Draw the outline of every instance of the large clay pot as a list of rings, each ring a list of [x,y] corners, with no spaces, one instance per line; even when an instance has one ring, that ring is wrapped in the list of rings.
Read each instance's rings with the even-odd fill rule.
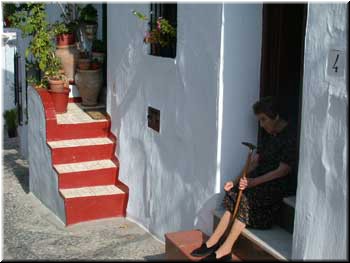
[[[65,87],[63,91],[56,92],[56,91],[49,90],[55,109],[56,113],[63,113],[67,112],[67,108],[69,97],[70,89]]]
[[[80,95],[82,99],[82,105],[87,106],[93,106],[97,104],[98,102],[98,96],[103,84],[103,76],[101,68],[100,69],[92,70],[85,70],[77,69],[77,72],[75,78],[75,82],[79,91]]]
[[[74,81],[75,71],[78,61],[79,56],[79,52],[75,44],[71,45],[61,46],[56,46],[56,53],[57,57],[59,57],[62,63],[62,66],[66,76],[68,78],[69,82],[73,82]]]

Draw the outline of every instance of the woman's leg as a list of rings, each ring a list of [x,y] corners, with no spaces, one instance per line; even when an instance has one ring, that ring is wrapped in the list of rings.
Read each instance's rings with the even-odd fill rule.
[[[222,217],[221,217],[220,221],[215,230],[208,240],[206,242],[207,247],[209,247],[209,248],[216,244],[225,232],[226,231],[229,224],[230,223],[231,213],[230,211],[226,210]]]
[[[238,237],[246,226],[244,223],[236,219],[235,219],[232,227],[225,241],[215,253],[216,253],[216,258],[220,258],[230,253],[231,253],[232,249],[233,246]]]

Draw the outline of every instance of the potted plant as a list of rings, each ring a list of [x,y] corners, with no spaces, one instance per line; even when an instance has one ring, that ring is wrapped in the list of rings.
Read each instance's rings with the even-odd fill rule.
[[[52,57],[48,66],[44,79],[46,79],[48,83],[49,88],[49,92],[51,96],[54,106],[56,113],[63,113],[67,111],[70,90],[68,86],[69,84],[68,80],[61,67],[61,62],[59,58],[52,52]]]
[[[85,51],[81,51],[79,54],[78,64],[78,68],[81,69],[85,70],[89,69],[91,64],[91,60],[89,54],[87,50],[83,50]]]
[[[163,49],[167,53],[171,52],[172,48],[171,48],[176,42],[177,35],[176,28],[172,25],[171,25],[167,19],[161,17],[157,17],[156,23],[152,24],[149,21],[148,24],[152,26],[149,30],[148,29],[144,38],[145,43],[151,44],[151,50],[152,50],[151,54],[164,55],[160,53]],[[142,21],[148,21],[148,17],[142,13],[134,10],[131,12]]]
[[[79,19],[80,23],[82,23],[85,29],[85,33],[88,39],[91,40],[95,38],[97,30],[97,19],[98,17],[97,10],[92,4],[88,4],[83,7],[84,8],[79,9]]]
[[[29,44],[26,50],[26,58],[28,58],[30,54],[33,56],[33,64],[41,71],[41,75],[47,71],[48,71],[52,63],[52,54],[55,50],[55,46],[53,40],[57,32],[53,26],[48,23],[46,17],[45,4],[39,3],[34,4],[30,3],[25,5],[25,7],[21,10],[17,11],[9,18],[11,22],[15,27],[19,28],[22,32],[22,37],[31,37]],[[42,78],[39,86],[47,88],[45,79]]]
[[[45,73],[44,79],[46,79],[50,90],[56,92],[61,92],[63,91],[66,84],[67,79],[65,75],[64,76],[64,71],[61,67],[61,63],[60,59],[56,56],[54,52],[51,53],[51,58],[47,66]]]
[[[102,64],[104,63],[105,59],[105,50],[106,52],[105,42],[99,39],[94,39],[92,45],[92,50],[91,54],[92,56],[92,60],[96,59],[97,60]]]
[[[66,4],[64,8],[63,9],[62,4],[59,3],[59,5],[62,9],[61,18],[62,18],[62,22],[56,22],[55,24],[57,32],[56,33],[56,45],[59,46],[66,46],[75,44],[76,40],[75,35],[78,25],[78,22],[74,19],[73,14],[74,5],[70,4]]]
[[[3,115],[5,120],[5,124],[7,129],[8,135],[10,138],[18,136],[17,135],[17,127],[18,125],[17,112],[16,108],[12,108],[14,109],[6,110]]]
[[[90,65],[90,68],[93,70],[99,69],[101,66],[101,61],[99,59],[95,58],[93,58]]]

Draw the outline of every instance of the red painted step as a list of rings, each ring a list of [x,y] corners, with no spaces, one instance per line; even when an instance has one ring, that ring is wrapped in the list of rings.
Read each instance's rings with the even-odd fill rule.
[[[114,157],[115,143],[110,139],[106,137],[102,138],[97,138],[79,139],[60,141],[55,141],[47,142],[52,151],[52,160],[53,164],[75,163],[89,161],[106,159],[110,159]]]
[[[60,194],[64,199],[66,215],[66,225],[76,224],[77,223],[86,221],[112,217],[125,216],[128,196],[127,194],[119,188],[113,185],[101,186],[66,189],[60,189]]]
[[[118,180],[119,170],[119,162],[115,156],[116,142],[116,138],[110,131],[111,122],[109,117],[105,120],[94,120],[84,113],[80,106],[74,103],[79,101],[79,99],[70,99],[69,110],[64,114],[56,115],[51,98],[47,90],[41,89],[36,89],[42,100],[45,112],[46,124],[46,138],[48,146],[51,149],[53,169],[57,172],[58,180],[58,189],[64,201],[66,217],[66,225],[87,221],[105,218],[122,216],[125,217],[128,198],[128,187]]]
[[[173,232],[165,234],[166,256],[166,260],[191,261],[198,261],[205,257],[193,257],[190,253],[208,239],[208,236],[200,230],[188,230],[186,231]],[[232,255],[232,261],[242,261],[236,255]]]
[[[77,139],[97,137],[107,137],[109,133],[110,125],[110,121],[107,120],[102,122],[89,123],[67,124],[57,124],[51,123],[48,128],[50,131],[47,135],[48,142],[49,141],[65,140],[72,139]]]
[[[55,169],[58,175],[58,181],[60,189],[71,188],[77,188],[82,187],[103,185],[114,184],[119,171],[118,163],[116,163],[111,160],[98,160],[96,161],[82,162],[78,163],[58,164],[54,165],[54,169]]]

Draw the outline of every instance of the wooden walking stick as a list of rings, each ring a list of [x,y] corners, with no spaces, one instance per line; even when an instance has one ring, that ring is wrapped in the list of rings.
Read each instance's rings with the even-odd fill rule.
[[[255,148],[256,150],[256,146],[250,143],[244,142],[241,143],[249,148],[249,153],[242,173],[238,181],[239,184],[239,180],[242,178],[243,178],[247,177],[247,173],[249,169],[249,166],[251,161],[251,157],[254,150]],[[239,189],[234,211],[232,215],[232,220],[235,219],[237,213],[241,198],[243,190]]]

